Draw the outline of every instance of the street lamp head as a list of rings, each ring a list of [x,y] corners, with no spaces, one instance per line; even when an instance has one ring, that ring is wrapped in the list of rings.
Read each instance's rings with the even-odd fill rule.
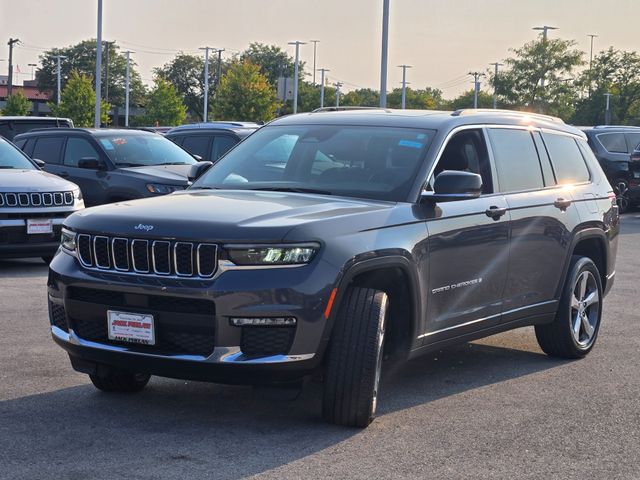
[[[288,45],[306,45],[306,42],[296,41],[291,41],[293,42],[288,42]]]

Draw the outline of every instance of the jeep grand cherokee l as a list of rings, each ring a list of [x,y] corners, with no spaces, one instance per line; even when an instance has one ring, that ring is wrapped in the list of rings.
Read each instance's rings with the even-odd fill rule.
[[[117,201],[162,195],[188,187],[188,172],[196,160],[188,153],[161,135],[143,130],[123,129],[60,128],[56,129],[40,129],[16,136],[14,142],[33,158],[44,161],[46,171],[68,179],[79,185],[84,195],[88,207]]]
[[[0,137],[0,258],[19,257],[41,257],[48,263],[59,248],[62,222],[70,214],[84,207],[80,190],[75,184],[44,172],[30,159],[16,147],[9,142]]]
[[[142,389],[152,375],[235,383],[259,383],[297,379],[314,372],[324,372],[323,415],[329,422],[365,427],[375,415],[381,371],[391,362],[514,328],[533,325],[541,348],[550,355],[566,358],[583,358],[593,347],[599,332],[603,297],[613,285],[619,226],[614,194],[581,132],[551,117],[487,111],[432,112],[380,110],[304,113],[275,120],[240,143],[185,191],[158,198],[120,203],[79,212],[67,219],[60,251],[50,266],[48,294],[52,338],[68,352],[73,368],[88,375],[98,390],[129,392]]]

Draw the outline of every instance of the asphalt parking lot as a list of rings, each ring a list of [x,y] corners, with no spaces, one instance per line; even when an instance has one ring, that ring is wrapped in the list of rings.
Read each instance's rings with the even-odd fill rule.
[[[476,478],[640,479],[640,349],[637,272],[640,268],[640,212],[625,215],[618,256],[616,286],[606,300],[602,328],[595,350],[582,361],[561,361],[548,358],[539,350],[531,327],[506,333],[409,362],[397,371],[385,373],[378,418],[366,431],[324,425],[320,417],[319,386],[311,383],[297,399],[275,398],[249,388],[154,378],[144,392],[130,397],[97,393],[85,376],[72,372],[66,355],[50,340],[46,310],[46,267],[39,261],[0,261],[0,479],[94,479],[278,478]]]

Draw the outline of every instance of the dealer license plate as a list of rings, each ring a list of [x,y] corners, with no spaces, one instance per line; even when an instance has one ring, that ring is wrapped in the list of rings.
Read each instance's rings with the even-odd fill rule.
[[[49,234],[53,232],[53,223],[52,219],[27,219],[27,234]]]
[[[110,340],[134,343],[145,345],[155,345],[155,332],[154,319],[154,315],[107,310],[108,330],[108,337]]]

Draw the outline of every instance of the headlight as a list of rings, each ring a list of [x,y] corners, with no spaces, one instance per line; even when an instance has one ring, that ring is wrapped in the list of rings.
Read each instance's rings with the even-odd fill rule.
[[[76,250],[76,234],[73,232],[63,228],[61,232],[61,246],[66,250],[72,252]]]
[[[313,258],[319,247],[318,246],[302,245],[298,246],[292,245],[291,246],[255,247],[238,248],[232,247],[227,249],[227,253],[230,260],[237,265],[296,265],[309,263]]]
[[[147,184],[146,186],[147,190],[151,193],[158,194],[168,194],[178,190],[184,190],[185,186],[176,185],[156,184]]]
[[[74,197],[74,198],[76,201],[80,201],[84,199],[83,198],[82,192],[78,187],[78,189],[73,191]]]

